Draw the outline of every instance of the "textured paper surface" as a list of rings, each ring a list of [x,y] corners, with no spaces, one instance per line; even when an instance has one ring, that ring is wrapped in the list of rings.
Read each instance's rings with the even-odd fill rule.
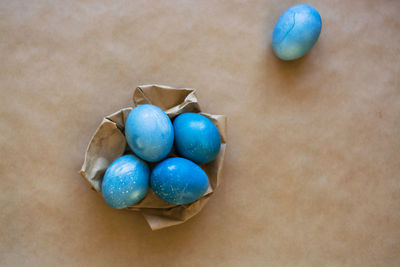
[[[320,12],[323,24],[320,38],[307,56],[295,62],[281,62],[274,56],[271,46],[272,30],[277,19],[291,5],[305,2],[276,0],[230,1],[114,1],[2,0],[0,4],[0,130],[0,265],[11,266],[332,266],[400,266],[400,260],[400,57],[400,0],[306,1]],[[142,214],[109,208],[77,172],[81,168],[87,144],[105,115],[132,105],[132,89],[138,85],[152,83],[198,89],[197,94],[202,109],[212,114],[224,114],[229,118],[228,142],[223,167],[222,182],[201,212],[183,224],[152,232]]]
[[[127,209],[141,212],[152,229],[156,230],[183,223],[198,213],[204,206],[220,182],[224,156],[226,147],[226,124],[227,118],[223,115],[215,115],[202,113],[194,89],[180,88],[180,89],[162,85],[144,85],[136,88],[133,94],[133,99],[134,107],[143,104],[152,104],[162,108],[171,119],[173,119],[180,114],[187,112],[199,113],[210,119],[216,126],[221,136],[221,147],[216,159],[207,164],[202,164],[201,166],[208,176],[210,183],[209,188],[201,198],[193,203],[186,205],[171,205],[158,198],[151,189],[145,197],[138,203],[127,208]],[[132,153],[127,145],[124,133],[126,119],[132,108],[124,108],[104,118],[102,122],[94,134],[88,146],[85,156],[85,160],[80,173],[87,180],[94,190],[101,193],[101,183],[104,174],[109,165],[115,160],[127,152]],[[171,156],[176,156],[172,150]]]

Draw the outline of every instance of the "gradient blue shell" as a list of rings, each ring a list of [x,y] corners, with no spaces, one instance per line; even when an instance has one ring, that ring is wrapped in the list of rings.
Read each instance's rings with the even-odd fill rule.
[[[150,180],[151,186],[155,194],[163,200],[171,204],[180,205],[192,203],[202,197],[207,190],[209,183],[207,175],[200,167],[191,161],[183,158],[176,157],[167,159],[159,163],[152,171]]]
[[[128,145],[136,155],[145,160],[151,162],[156,162],[161,160],[167,156],[173,146],[174,134],[172,123],[167,114],[163,110],[156,106],[148,104],[144,104],[133,109],[130,113],[126,121],[125,128],[125,134]]]
[[[107,169],[102,182],[102,195],[107,204],[113,208],[121,209],[135,204],[145,197],[148,192],[150,171],[148,166],[144,161],[133,155],[125,155],[115,160]]]
[[[184,113],[175,118],[173,125],[175,134],[175,145],[179,154],[182,156],[200,164],[208,163],[217,157],[221,144],[221,138],[218,130],[214,124],[209,119],[202,115],[194,113]]]
[[[284,60],[293,60],[301,57],[307,53],[315,44],[320,34],[322,25],[321,16],[315,8],[306,4],[300,4],[292,7],[285,11],[278,20],[273,31],[272,45],[275,53],[278,57]]]

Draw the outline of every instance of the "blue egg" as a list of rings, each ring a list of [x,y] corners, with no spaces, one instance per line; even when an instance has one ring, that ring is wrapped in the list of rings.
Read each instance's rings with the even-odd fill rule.
[[[148,104],[144,104],[133,109],[130,113],[126,121],[125,132],[126,139],[129,146],[136,155],[145,160],[151,162],[156,162],[161,160],[167,156],[173,146],[174,134],[172,122],[164,111],[158,107]]]
[[[182,205],[191,203],[202,197],[207,190],[209,183],[207,175],[198,165],[189,160],[182,158],[176,157],[167,159],[159,163],[152,171],[150,179],[151,186],[155,194],[163,200],[171,204]]]
[[[221,138],[217,128],[207,117],[194,113],[184,113],[175,118],[174,123],[173,123],[175,135],[175,145],[180,155],[193,161],[200,164],[207,163],[215,159],[220,149],[221,143]]]
[[[107,169],[102,182],[102,195],[107,204],[113,208],[122,209],[137,203],[144,198],[148,191],[150,171],[148,166],[144,161],[133,155],[125,155],[115,160]]]
[[[276,23],[273,33],[272,43],[274,52],[280,59],[287,60],[293,60],[301,57],[307,53],[314,45],[318,39],[321,31],[322,22],[321,21],[321,17],[317,10],[311,6],[306,4],[300,4],[291,7],[284,12]]]

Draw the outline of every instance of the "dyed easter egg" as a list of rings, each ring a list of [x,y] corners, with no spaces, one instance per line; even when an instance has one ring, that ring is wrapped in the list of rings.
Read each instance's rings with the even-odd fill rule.
[[[126,121],[125,130],[125,134],[128,145],[136,155],[145,160],[151,162],[159,161],[167,156],[173,146],[174,134],[172,123],[166,113],[158,107],[148,104],[144,104],[133,109],[130,113]]]
[[[175,118],[173,125],[174,126],[175,140],[175,145],[179,154],[184,157],[189,159],[197,163],[202,164],[207,163],[215,159],[220,149],[221,143],[221,138],[217,128],[209,119],[202,115],[195,113],[184,113]]]
[[[133,155],[124,155],[113,162],[107,169],[102,182],[102,195],[107,204],[113,208],[120,209],[125,208],[134,204],[135,204],[145,197],[148,190],[150,171],[148,166],[144,161]]]
[[[284,12],[278,20],[274,28],[272,42],[274,52],[280,59],[287,60],[293,60],[301,57],[307,53],[314,45],[318,39],[321,31],[322,22],[321,21],[321,17],[317,10],[311,6],[306,4],[300,4],[291,7]]]
[[[165,201],[171,204],[180,205],[192,203],[202,197],[207,190],[209,183],[206,173],[197,165],[191,161],[183,158],[176,157],[167,159],[159,163],[153,170],[151,174],[150,181],[151,186],[156,195]]]

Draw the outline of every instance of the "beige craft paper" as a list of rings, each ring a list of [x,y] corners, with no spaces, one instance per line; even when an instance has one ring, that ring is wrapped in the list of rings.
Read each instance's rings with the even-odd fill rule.
[[[145,104],[152,104],[158,106],[164,110],[168,115],[172,119],[179,114],[187,112],[193,112],[200,113],[208,118],[215,124],[219,131],[221,136],[221,149],[216,159],[208,164],[201,165],[208,175],[210,182],[210,186],[205,194],[196,202],[186,205],[172,205],[165,202],[158,198],[151,189],[143,200],[137,204],[126,208],[129,210],[140,211],[153,230],[159,229],[182,223],[194,216],[202,209],[220,182],[223,162],[226,144],[226,117],[223,115],[214,115],[201,112],[194,89],[182,88],[176,88],[160,85],[144,85],[136,88],[133,94],[133,98],[134,106]],[[88,146],[85,157],[84,163],[80,172],[83,177],[88,181],[94,190],[101,193],[101,182],[104,174],[108,166],[116,159],[125,153],[132,153],[127,145],[124,134],[124,127],[126,119],[132,108],[125,108],[105,117],[93,136]],[[175,154],[171,152],[172,157]]]

